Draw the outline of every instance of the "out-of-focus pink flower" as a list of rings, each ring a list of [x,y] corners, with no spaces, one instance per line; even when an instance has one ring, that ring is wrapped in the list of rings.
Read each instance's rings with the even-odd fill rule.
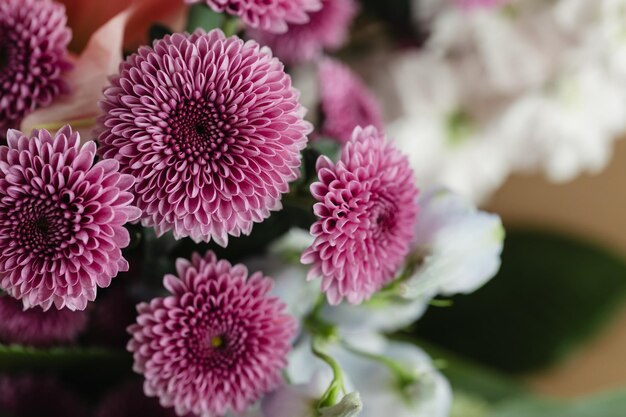
[[[154,227],[159,235],[173,229],[175,238],[190,237],[196,241],[214,240],[222,246],[226,246],[229,235],[249,234],[255,222],[261,222],[281,206],[281,195],[289,190],[289,182],[299,177],[300,152],[306,145],[311,126],[303,120],[304,110],[298,102],[299,94],[291,85],[291,81],[280,62],[254,41],[244,42],[236,37],[226,38],[219,29],[206,33],[199,31],[192,35],[174,34],[155,43],[153,48],[142,48],[122,64],[120,75],[112,79],[101,105],[105,113],[100,122],[100,155],[120,161],[122,171],[139,179],[135,187],[136,205],[143,210],[142,225]]]
[[[323,156],[318,159],[317,166],[319,181],[311,185],[311,193],[319,202],[315,204],[314,211],[319,219],[311,228],[311,233],[315,238],[313,245],[302,254],[301,262],[312,265],[308,278],[313,279],[322,276],[322,289],[326,294],[330,304],[336,305],[344,299],[353,304],[359,304],[394,278],[408,253],[413,236],[418,212],[417,198],[418,192],[407,158],[390,144],[382,133],[371,126],[364,129],[357,127],[351,140],[345,145],[340,161],[336,164]]]
[[[171,295],[138,305],[137,324],[128,327],[132,337],[127,348],[134,354],[134,370],[145,375],[144,391],[146,395],[159,397],[161,405],[174,407],[180,416],[191,412],[203,417],[222,416],[228,411],[243,412],[248,406],[273,389],[282,381],[281,370],[286,366],[287,357],[296,328],[295,320],[284,313],[285,305],[278,299],[268,295],[273,281],[258,272],[247,278],[249,272],[242,264],[233,266],[226,261],[218,261],[211,251],[203,257],[195,253],[191,261],[177,260],[178,277],[167,274],[163,283]]]
[[[87,322],[87,314],[83,311],[71,311],[67,309],[59,310],[53,309],[45,312],[39,307],[23,310],[23,303],[9,296],[0,296],[0,342],[7,344],[20,344],[41,347],[46,347],[58,344],[66,344],[74,342],[79,334],[85,329]]]
[[[10,295],[21,300],[26,308],[40,306],[47,311],[53,304],[59,309],[84,310],[88,301],[95,300],[97,287],[107,287],[116,274],[129,268],[120,250],[129,244],[130,238],[124,224],[139,218],[140,210],[130,205],[133,197],[129,190],[134,182],[134,177],[118,173],[118,164],[111,159],[94,164],[96,144],[90,141],[81,146],[79,135],[67,126],[54,135],[44,130],[36,131],[29,137],[16,130],[9,130],[7,137],[8,146],[0,146],[0,286]]]
[[[2,0],[0,4],[0,137],[4,137],[8,128],[18,128],[21,120],[29,113],[38,108],[49,106],[55,97],[68,91],[68,86],[62,75],[71,68],[67,53],[67,46],[72,36],[66,24],[66,17],[62,6],[50,0]]]
[[[84,417],[88,416],[86,408],[74,394],[59,384],[57,380],[51,377],[39,375],[24,375],[18,376],[0,375],[0,411],[14,417],[31,417],[35,416],[58,417]]]
[[[133,381],[124,384],[118,387],[104,398],[97,407],[93,415],[95,417],[137,417],[141,416],[152,417],[176,417],[175,411],[170,408],[165,408],[160,405],[157,399],[146,396],[143,392],[141,384]],[[186,417],[196,417],[190,414]]]
[[[240,17],[247,26],[275,33],[285,33],[288,29],[288,24],[303,24],[309,22],[309,13],[317,11],[322,7],[321,0],[273,0],[269,1],[265,0],[186,0],[187,3],[205,3],[214,10],[218,12],[223,12]]]
[[[183,0],[99,0],[95,1],[77,0],[56,0],[66,6],[69,24],[73,34],[70,49],[75,52],[83,51],[94,33],[117,15],[128,10],[130,15],[128,24],[120,29],[119,36],[123,35],[124,45],[127,50],[133,50],[143,44],[148,43],[148,32],[150,27],[156,23],[166,24],[176,31],[182,30],[181,18],[184,14],[185,8]]]
[[[460,7],[467,9],[486,8],[494,7],[498,6],[507,2],[509,0],[455,0],[456,4]]]
[[[322,55],[324,49],[335,50],[342,46],[347,40],[349,27],[357,12],[358,6],[355,0],[322,0],[322,9],[310,14],[310,22],[303,24],[290,24],[287,33],[281,34],[275,34],[270,32],[254,29],[247,31],[247,35],[262,44],[269,46],[277,57],[290,65],[312,60]]]
[[[52,105],[35,111],[25,118],[21,125],[21,131],[28,132],[36,128],[44,128],[55,130],[66,124],[70,124],[79,131],[84,139],[89,139],[96,124],[96,119],[100,112],[98,102],[102,96],[102,91],[107,84],[109,76],[116,73],[122,60],[122,53],[123,31],[129,17],[129,12],[124,12],[113,18],[93,35],[85,50],[75,63],[74,69],[68,73],[66,78],[69,85],[70,94],[55,100]]]
[[[325,59],[320,65],[318,75],[322,116],[323,122],[320,133],[344,143],[350,140],[355,127],[372,125],[379,129],[383,129],[382,114],[376,99],[358,77],[345,65],[335,60]]]

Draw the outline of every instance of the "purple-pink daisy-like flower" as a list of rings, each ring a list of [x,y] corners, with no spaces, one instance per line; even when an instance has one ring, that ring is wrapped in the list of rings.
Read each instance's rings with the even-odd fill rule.
[[[321,134],[337,140],[344,143],[350,140],[355,127],[372,125],[380,130],[383,126],[381,110],[375,98],[358,77],[347,66],[333,59],[325,59],[319,67],[318,76],[321,106],[321,110],[323,117],[323,123],[321,127]]]
[[[254,222],[261,222],[281,206],[281,195],[289,190],[289,182],[299,177],[300,152],[305,146],[312,127],[303,118],[305,111],[298,102],[299,94],[291,85],[291,79],[284,71],[283,65],[265,48],[252,41],[244,42],[236,37],[226,38],[219,29],[207,33],[199,31],[192,35],[176,34],[155,42],[153,48],[143,47],[122,64],[120,74],[105,91],[105,98],[101,105],[106,114],[101,118],[100,155],[119,160],[123,172],[137,177],[135,203],[143,212],[142,225],[154,227],[159,235],[173,229],[175,238],[190,237],[196,241],[208,241],[212,238],[222,246],[227,245],[228,235],[249,234]]]
[[[314,206],[315,215],[320,219],[310,228],[315,240],[311,247],[304,251],[301,260],[304,264],[312,264],[308,279],[322,278],[322,288],[331,304],[339,304],[345,297],[351,304],[359,304],[392,280],[405,259],[412,241],[418,213],[417,194],[414,177],[407,158],[389,143],[383,134],[371,126],[364,129],[357,127],[352,138],[344,147],[340,161],[336,165],[324,156],[318,158],[317,167],[319,181],[311,185],[312,194],[318,202]]]
[[[34,131],[31,138],[15,130],[9,130],[7,136],[8,146],[0,146],[0,287],[13,297],[21,300],[26,308],[40,306],[47,311],[53,304],[59,309],[84,310],[88,301],[95,300],[97,287],[106,287],[117,273],[128,269],[128,264],[122,256],[121,249],[127,246],[130,240],[128,231],[123,227],[126,222],[136,220],[140,213],[138,209],[130,205],[134,197],[128,191],[134,183],[134,177],[118,173],[118,163],[112,159],[94,163],[96,144],[90,141],[81,146],[79,134],[66,126],[53,136],[46,130]]]
[[[71,38],[71,33],[67,26],[67,20],[64,6],[49,0],[1,0],[0,5],[0,137],[5,136],[6,129],[18,127],[22,119],[32,110],[49,105],[57,95],[68,92],[68,86],[61,74],[71,68],[67,55],[67,46]]]
[[[358,6],[355,0],[322,0],[322,9],[310,14],[310,22],[303,24],[290,24],[287,32],[283,34],[275,34],[271,32],[255,29],[247,31],[247,35],[256,40],[263,45],[269,46],[277,57],[290,65],[312,60],[322,55],[324,49],[335,50],[342,46],[346,41],[350,25],[357,13]]]
[[[87,315],[85,311],[71,311],[67,309],[58,310],[54,309],[45,312],[38,306],[24,310],[21,302],[7,295],[0,297],[0,343],[9,344],[19,344],[40,347],[47,347],[59,344],[68,344],[74,342],[78,336],[85,328],[87,324]]]
[[[247,26],[275,33],[283,33],[287,31],[289,24],[303,24],[309,22],[309,13],[317,11],[322,7],[321,0],[210,0],[186,0],[187,3],[205,3],[215,11],[220,13],[225,12],[232,15],[240,17]]]
[[[277,387],[282,382],[281,371],[286,365],[291,340],[296,332],[296,321],[284,312],[285,306],[279,299],[268,295],[273,281],[258,272],[247,278],[247,269],[241,264],[233,266],[225,260],[218,261],[210,250],[204,257],[194,253],[191,261],[179,259],[176,265],[178,276],[166,275],[163,283],[171,295],[163,298],[157,298],[139,305],[137,323],[129,327],[132,338],[127,347],[134,355],[134,370],[145,375],[144,391],[146,395],[159,397],[161,405],[174,407],[180,416],[190,412],[203,417],[222,416],[228,411],[241,412],[266,393]]]

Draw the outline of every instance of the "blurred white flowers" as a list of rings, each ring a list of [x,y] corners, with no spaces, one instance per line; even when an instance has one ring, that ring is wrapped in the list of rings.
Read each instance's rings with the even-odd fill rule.
[[[552,181],[569,181],[584,172],[597,173],[606,166],[612,153],[613,142],[626,127],[626,37],[625,0],[510,0],[486,7],[460,7],[454,0],[414,0],[414,21],[430,34],[423,48],[388,53],[369,77],[385,108],[400,107],[387,114],[388,132],[410,156],[420,186],[444,185],[476,202],[484,201],[500,186],[511,172],[543,171]]]

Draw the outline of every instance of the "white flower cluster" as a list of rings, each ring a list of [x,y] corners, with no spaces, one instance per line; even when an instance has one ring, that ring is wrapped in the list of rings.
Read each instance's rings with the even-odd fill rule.
[[[613,144],[626,125],[626,0],[513,0],[497,2],[495,6],[459,7],[454,0],[414,0],[414,20],[430,34],[423,48],[391,53],[371,78],[379,97],[386,98],[385,108],[400,107],[389,118],[388,133],[411,158],[420,185],[443,184],[475,201],[486,199],[514,171],[543,171],[552,181],[568,181],[583,172],[596,173],[605,167],[610,158]]]
[[[333,326],[338,334],[324,341],[323,351],[336,360],[343,372],[346,391],[330,407],[320,410],[323,417],[379,417],[383,415],[398,417],[444,417],[448,415],[452,399],[450,386],[427,355],[415,345],[388,340],[382,334],[404,328],[419,318],[431,303],[434,297],[474,292],[493,277],[500,267],[500,256],[503,246],[504,232],[499,216],[480,211],[465,198],[441,188],[423,190],[419,198],[420,214],[416,227],[416,238],[412,245],[409,265],[398,280],[366,302],[357,306],[325,306],[316,314],[320,319]],[[313,354],[311,337],[304,331],[290,357],[287,373],[289,383],[266,398],[253,416],[264,417],[317,417],[319,412],[318,406],[334,376],[329,365]],[[294,230],[271,246],[269,253],[245,262],[252,269],[261,270],[275,278],[274,294],[286,302],[289,312],[304,323],[315,308],[314,301],[321,294],[318,281],[306,282],[306,268],[298,262],[298,254],[311,244],[311,236],[307,232]]]

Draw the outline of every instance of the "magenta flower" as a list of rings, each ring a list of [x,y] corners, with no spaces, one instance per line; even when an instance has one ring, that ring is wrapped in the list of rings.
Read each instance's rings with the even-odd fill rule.
[[[355,127],[372,125],[380,130],[383,126],[381,110],[376,100],[358,77],[348,67],[337,61],[330,59],[326,59],[321,63],[318,75],[320,90],[321,109],[324,120],[320,133],[344,143],[350,140]]]
[[[25,308],[39,305],[46,311],[54,304],[58,309],[84,310],[88,301],[95,300],[97,287],[106,287],[117,273],[128,269],[128,264],[122,256],[121,249],[129,244],[129,233],[122,225],[139,217],[139,210],[129,205],[134,197],[127,190],[133,186],[134,178],[118,173],[118,164],[110,159],[93,165],[97,145],[92,141],[81,146],[79,135],[66,126],[53,136],[45,130],[35,131],[30,138],[15,130],[9,130],[7,136],[8,146],[0,146],[0,285],[9,295],[22,300]]]
[[[67,20],[64,6],[48,0],[1,0],[0,5],[0,137],[4,137],[6,129],[18,127],[22,119],[34,109],[50,105],[54,98],[60,94],[68,92],[68,86],[61,76],[63,72],[69,70],[71,66],[67,58],[67,46],[72,36],[66,24]]]
[[[318,159],[317,166],[319,181],[311,185],[311,193],[319,202],[315,204],[314,210],[319,219],[311,228],[311,233],[315,238],[314,244],[303,253],[301,261],[306,264],[313,264],[308,276],[312,279],[322,276],[322,291],[326,292],[329,303],[336,305],[344,299],[353,304],[359,304],[393,279],[408,253],[418,213],[417,197],[418,191],[407,158],[386,141],[386,137],[371,126],[364,129],[357,127],[352,138],[345,146],[340,160],[336,165],[323,156]]]
[[[275,33],[285,33],[288,29],[288,24],[303,24],[309,21],[309,13],[317,11],[321,8],[321,0],[210,0],[186,0],[187,3],[197,3],[204,2],[215,11],[222,13],[223,12],[240,17],[246,25],[253,28],[257,28]]]
[[[168,274],[164,279],[164,285],[172,295],[139,305],[137,323],[129,327],[132,338],[127,347],[134,354],[134,370],[145,375],[144,390],[147,396],[159,396],[161,405],[174,406],[179,416],[190,412],[205,417],[224,415],[229,410],[240,412],[282,382],[281,369],[285,367],[291,341],[296,329],[296,321],[284,313],[285,305],[278,299],[268,295],[273,281],[257,272],[247,279],[247,269],[242,265],[231,266],[227,261],[218,261],[211,251],[203,258],[195,253],[190,262],[182,259],[177,262],[178,277]]]
[[[100,403],[93,414],[94,417],[137,417],[141,416],[154,417],[176,417],[176,413],[170,408],[163,408],[155,398],[146,397],[143,392],[141,384],[133,382],[123,384],[107,395]],[[188,417],[196,417],[190,414]]]
[[[214,30],[207,34],[199,31],[192,35],[174,34],[156,42],[153,48],[145,47],[122,63],[120,74],[105,91],[105,99],[101,104],[106,114],[101,121],[103,129],[100,135],[100,155],[118,160],[124,173],[131,174],[138,179],[135,189],[136,204],[143,210],[143,226],[153,226],[159,235],[172,229],[176,238],[189,236],[196,241],[208,241],[212,238],[225,247],[229,235],[249,234],[254,222],[261,222],[270,215],[270,211],[279,209],[281,194],[289,190],[289,183],[299,176],[300,152],[306,145],[306,136],[312,129],[308,122],[303,121],[304,110],[298,103],[299,93],[291,87],[291,81],[279,61],[253,41],[245,43],[236,37],[226,38],[220,30]]]
[[[263,45],[269,46],[277,57],[290,65],[312,60],[322,55],[324,49],[331,50],[336,50],[346,42],[350,25],[357,13],[358,6],[355,0],[322,0],[322,9],[310,14],[310,22],[303,24],[290,24],[287,33],[281,34],[255,29],[247,31],[248,35]]]
[[[85,329],[87,322],[87,314],[83,311],[71,311],[67,309],[58,310],[54,309],[45,312],[38,306],[24,310],[21,302],[9,296],[0,296],[0,343],[9,344],[20,344],[38,347],[47,347],[59,344],[68,344],[74,342],[79,334]]]

